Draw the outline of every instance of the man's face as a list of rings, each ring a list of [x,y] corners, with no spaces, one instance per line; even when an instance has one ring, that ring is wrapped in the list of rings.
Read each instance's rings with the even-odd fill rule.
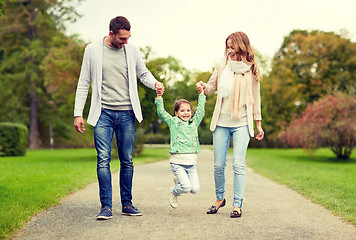
[[[123,29],[120,29],[117,34],[114,34],[111,30],[110,32],[112,48],[113,47],[121,49],[124,45],[128,43],[128,40],[131,36],[131,32]]]

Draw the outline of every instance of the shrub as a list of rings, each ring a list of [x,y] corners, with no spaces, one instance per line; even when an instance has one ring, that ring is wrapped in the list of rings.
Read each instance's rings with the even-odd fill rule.
[[[213,132],[209,131],[211,130],[206,128],[201,127],[200,126],[198,130],[199,134],[199,140],[200,144],[205,145],[203,144],[208,145],[214,144],[213,143]]]
[[[146,142],[144,143],[151,144],[168,144],[170,139],[170,135],[169,134],[155,133],[157,134],[149,133],[151,134],[146,134]]]
[[[292,147],[299,147],[308,148],[313,150],[319,147],[327,147],[331,149],[337,157],[339,159],[349,159],[352,151],[356,144],[356,127],[355,123],[356,119],[356,96],[332,95],[321,99],[313,104],[309,105],[301,116],[290,123],[286,131],[282,133],[279,137],[280,140]]]
[[[4,123],[0,123],[0,156],[21,156],[25,155],[27,146],[28,130],[26,126],[22,124],[18,123],[10,123],[2,122]]]
[[[141,127],[137,128],[136,127],[134,142],[134,146],[133,155],[135,156],[139,156],[143,153],[142,152],[146,138],[144,129]]]

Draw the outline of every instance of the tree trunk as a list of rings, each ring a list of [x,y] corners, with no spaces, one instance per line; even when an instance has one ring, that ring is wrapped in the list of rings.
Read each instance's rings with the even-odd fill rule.
[[[39,148],[40,146],[39,132],[38,125],[37,116],[38,118],[37,104],[38,100],[37,99],[37,95],[34,83],[31,81],[31,77],[29,75],[30,93],[30,119],[29,138],[29,146],[27,146],[31,149]]]
[[[31,73],[26,74],[29,85],[30,95],[30,118],[29,139],[29,146],[27,146],[31,149],[39,148],[40,146],[39,132],[38,123],[38,110],[37,112],[38,101],[36,89],[36,85],[34,81],[31,76]],[[30,0],[29,3],[31,7],[31,19],[29,25],[28,37],[31,41],[35,38],[36,32],[34,21],[36,16],[35,14],[35,10],[33,0]],[[27,60],[27,61],[30,65],[33,60],[32,56],[30,56]]]

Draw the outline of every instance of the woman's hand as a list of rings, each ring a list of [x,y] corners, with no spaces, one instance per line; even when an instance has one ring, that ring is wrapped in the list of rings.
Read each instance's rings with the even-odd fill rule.
[[[199,93],[202,93],[200,92],[204,91],[205,87],[205,83],[201,81],[197,83],[196,82],[196,87]]]
[[[260,120],[256,120],[256,125],[258,132],[257,136],[256,134],[256,139],[259,141],[263,139],[264,137],[264,132],[261,125],[261,121]]]

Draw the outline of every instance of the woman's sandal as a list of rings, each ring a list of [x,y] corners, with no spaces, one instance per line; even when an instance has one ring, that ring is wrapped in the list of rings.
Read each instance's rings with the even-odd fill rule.
[[[242,213],[242,211],[240,208],[240,212],[236,210],[233,210],[230,214],[230,218],[237,218],[241,217]]]
[[[226,201],[224,198],[223,200],[219,207],[218,208],[214,206],[212,206],[208,209],[207,214],[216,214],[220,207],[224,207],[226,203]]]

